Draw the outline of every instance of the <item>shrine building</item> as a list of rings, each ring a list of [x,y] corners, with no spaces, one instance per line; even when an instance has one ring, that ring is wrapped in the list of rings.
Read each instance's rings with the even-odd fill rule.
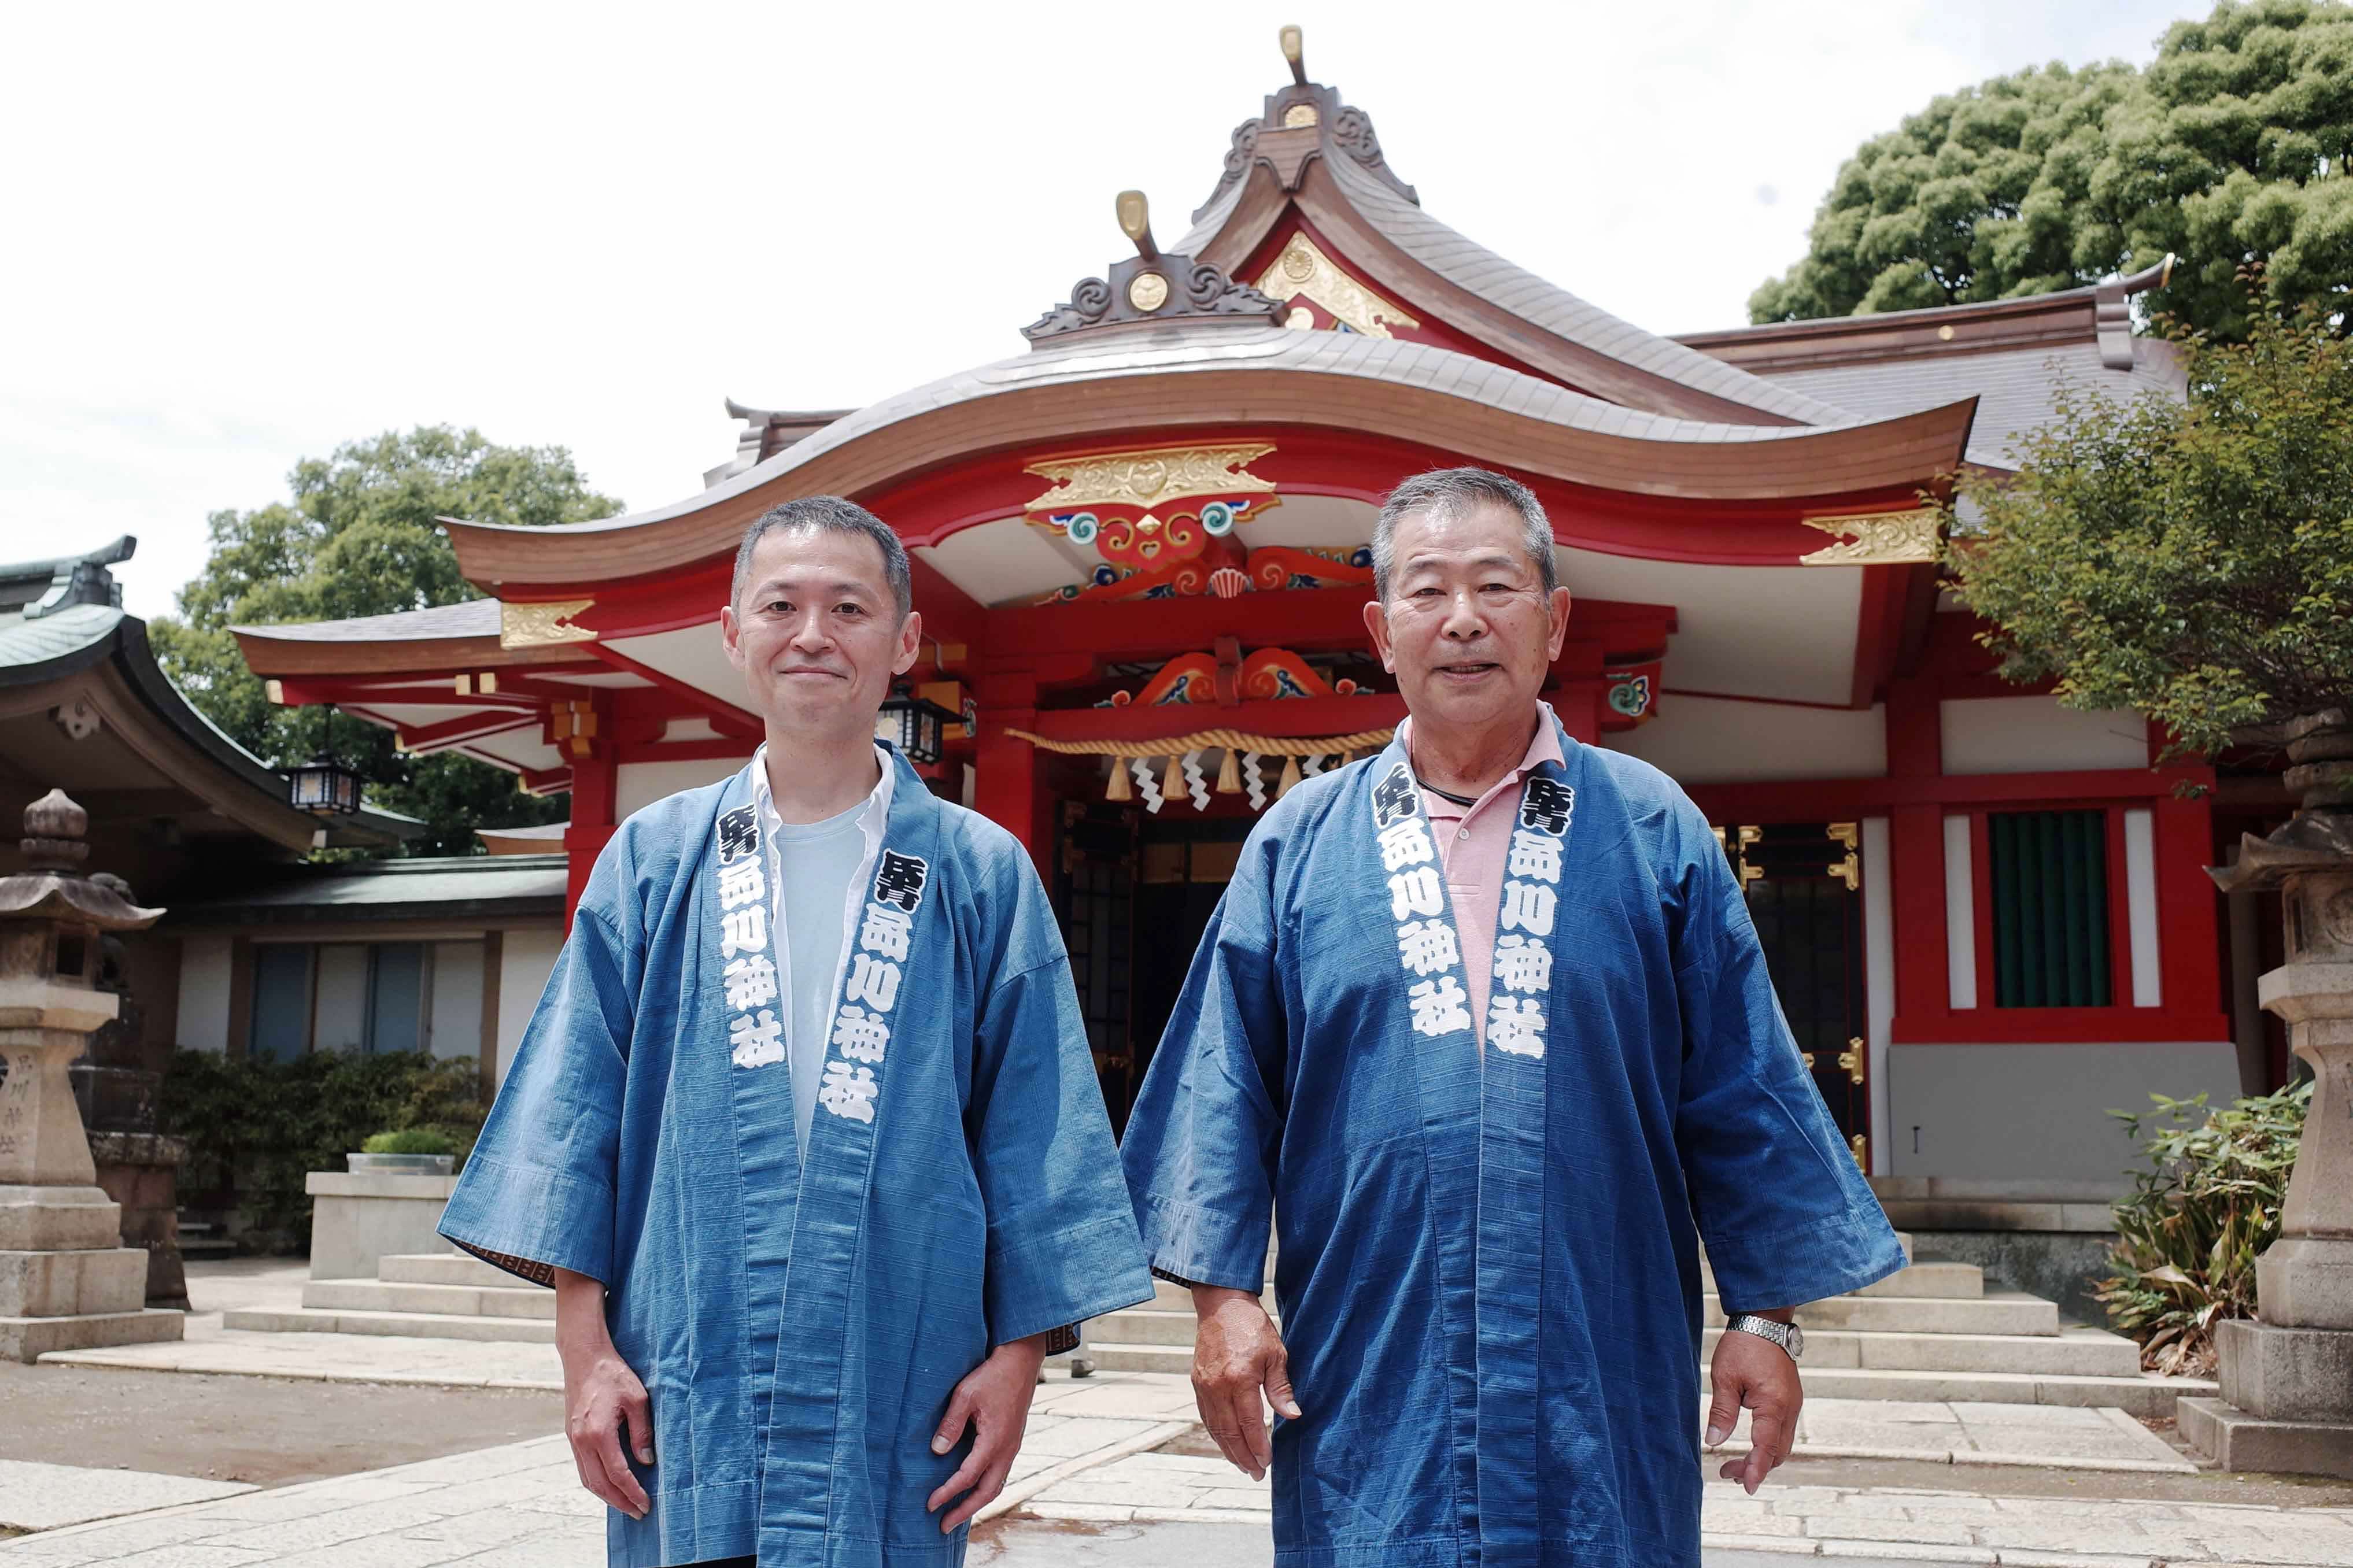
[[[2087,1202],[2116,1193],[2134,1150],[2107,1110],[2205,1089],[2219,1099],[2275,1083],[2283,1059],[2252,996],[2265,921],[2227,907],[2202,868],[2289,809],[2274,782],[2155,762],[2163,739],[2131,712],[2084,713],[1996,678],[1976,619],[1939,589],[1936,503],[1961,466],[2008,467],[2063,382],[2179,398],[2183,373],[2168,344],[2131,333],[2127,299],[2158,273],[2027,300],[1660,338],[1480,247],[1426,211],[1360,110],[1306,75],[1293,42],[1292,78],[1236,131],[1187,232],[1163,246],[1134,193],[1117,204],[1128,249],[1023,329],[1026,351],[849,412],[745,409],[735,455],[685,500],[597,522],[535,529],[447,521],[476,602],[359,620],[239,628],[244,657],[284,704],[328,704],[394,730],[408,751],[455,750],[513,773],[520,789],[572,795],[562,841],[574,900],[616,824],[657,799],[740,769],[762,736],[716,625],[738,540],[757,515],[796,496],[839,492],[878,512],[909,545],[926,637],[902,719],[944,718],[926,778],[1026,842],[1059,908],[1107,1101],[1122,1123],[1207,917],[1257,816],[1293,782],[1380,748],[1405,712],[1364,635],[1371,527],[1383,493],[1418,470],[1471,463],[1510,472],[1543,499],[1574,607],[1546,697],[1574,737],[1644,758],[1676,778],[1720,827],[1814,1080],[1883,1195]]]

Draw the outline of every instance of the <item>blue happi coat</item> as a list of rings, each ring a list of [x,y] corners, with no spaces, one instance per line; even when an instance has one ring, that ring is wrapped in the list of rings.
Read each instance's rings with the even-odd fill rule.
[[[1254,830],[1199,950],[1124,1135],[1124,1158],[1152,1265],[1187,1281],[1258,1290],[1271,1206],[1279,1235],[1275,1289],[1301,1419],[1276,1424],[1272,1493],[1278,1563],[1301,1568],[1698,1567],[1702,1237],[1724,1299],[1743,1310],[1798,1305],[1865,1285],[1902,1266],[1898,1242],[1827,1114],[1781,1016],[1738,883],[1703,815],[1655,768],[1561,736],[1565,764],[1543,763],[1522,795],[1502,898],[1484,1057],[1474,1039],[1442,872],[1403,747],[1295,786]]]
[[[608,1510],[608,1559],[617,1568],[645,1568],[756,1552],[763,1568],[961,1563],[965,1531],[944,1537],[923,1504],[970,1449],[929,1450],[953,1387],[996,1346],[1134,1303],[1151,1293],[1058,929],[1027,852],[999,826],[934,797],[894,752],[895,785],[862,916],[849,930],[807,1160],[798,1157],[787,1066],[774,1025],[789,1013],[771,973],[752,773],[665,799],[626,821],[599,857],[573,927],[440,1229],[461,1247],[544,1284],[556,1266],[605,1280],[612,1338],[651,1396],[657,1462],[637,1471],[653,1504],[642,1521]]]

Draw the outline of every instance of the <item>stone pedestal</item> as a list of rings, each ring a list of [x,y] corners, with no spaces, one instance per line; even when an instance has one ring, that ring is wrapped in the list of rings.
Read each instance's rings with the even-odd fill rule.
[[[314,1279],[375,1279],[380,1258],[456,1251],[438,1232],[438,1226],[457,1183],[454,1176],[312,1171],[306,1174],[306,1190],[314,1199],[310,1277]]]
[[[2257,1321],[2223,1321],[2217,1331],[2221,1400],[2180,1401],[2179,1429],[2189,1445],[2230,1470],[2271,1469],[2353,1478],[2353,857],[2345,853],[2349,824],[2342,813],[2308,811],[2271,840],[2248,839],[2236,868],[2276,882],[2283,893],[2287,963],[2260,979],[2261,1002],[2287,1023],[2291,1047],[2315,1072],[2314,1092],[2282,1213],[2282,1237],[2257,1260]]]
[[[151,1133],[100,1131],[90,1135],[99,1186],[121,1207],[121,1245],[144,1249],[148,1258],[146,1304],[185,1310],[188,1306],[184,1259],[179,1247],[176,1173],[187,1157],[185,1140]]]
[[[120,998],[91,987],[100,934],[151,925],[162,911],[142,910],[72,871],[85,853],[86,813],[56,792],[26,809],[24,847],[32,871],[0,879],[0,1357],[29,1362],[50,1351],[179,1338],[184,1315],[144,1308],[149,1264],[146,1249],[121,1246],[121,1206],[100,1190],[68,1070],[95,1030],[116,1016]]]

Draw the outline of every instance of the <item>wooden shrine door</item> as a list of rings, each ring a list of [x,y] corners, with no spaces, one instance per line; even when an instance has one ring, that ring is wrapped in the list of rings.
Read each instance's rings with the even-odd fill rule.
[[[1851,823],[1745,825],[1716,829],[1741,881],[1780,1005],[1817,1088],[1858,1163],[1868,1168],[1869,1090],[1864,950],[1857,825]]]

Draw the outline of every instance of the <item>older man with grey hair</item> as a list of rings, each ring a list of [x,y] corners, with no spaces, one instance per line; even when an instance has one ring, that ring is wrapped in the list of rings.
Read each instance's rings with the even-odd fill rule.
[[[606,1503],[613,1568],[701,1563],[824,1563],[828,1568],[952,1568],[964,1560],[967,1521],[999,1491],[1017,1454],[1040,1361],[1075,1322],[1150,1294],[1059,929],[1028,853],[1000,826],[933,796],[905,758],[873,736],[880,705],[921,644],[905,549],[885,523],[848,500],[820,495],[773,509],[744,534],[718,634],[767,736],[744,770],[633,814],[599,856],[563,951],[440,1229],[476,1256],[554,1290],[572,1450],[584,1486]]]
[[[1123,1156],[1154,1272],[1191,1288],[1199,1322],[1193,1379],[1204,1422],[1229,1458],[1256,1477],[1273,1468],[1276,1562],[1293,1568],[1528,1564],[1658,1568],[1699,1563],[1701,1240],[1731,1320],[1714,1356],[1710,1446],[1752,1409],[1752,1451],[1722,1469],[1752,1489],[1787,1454],[1800,1398],[1795,1307],[1876,1281],[1903,1265],[1899,1245],[1814,1090],[1778,1009],[1740,889],[1707,822],[1672,782],[1643,763],[1573,740],[1539,697],[1570,613],[1538,499],[1506,476],[1463,468],[1410,478],[1386,500],[1373,535],[1377,595],[1365,622],[1410,715],[1379,755],[1295,787],[1257,826],[1211,922],[1128,1125]],[[1279,1331],[1260,1302],[1271,1209],[1278,1230]]]

